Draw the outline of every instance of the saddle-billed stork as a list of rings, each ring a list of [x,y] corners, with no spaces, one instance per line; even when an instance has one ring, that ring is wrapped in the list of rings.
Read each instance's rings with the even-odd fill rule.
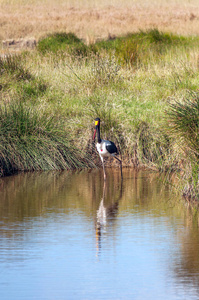
[[[95,140],[95,136],[97,131],[97,142],[96,147],[102,162],[103,169],[104,175],[104,180],[106,180],[106,176],[104,162],[104,157],[109,157],[111,156],[118,160],[120,163],[121,175],[121,179],[123,179],[122,168],[122,161],[117,157],[115,156],[119,153],[118,152],[116,145],[112,142],[108,140],[105,140],[101,139],[100,134],[100,118],[96,118],[95,121],[95,129],[93,137],[93,140]]]

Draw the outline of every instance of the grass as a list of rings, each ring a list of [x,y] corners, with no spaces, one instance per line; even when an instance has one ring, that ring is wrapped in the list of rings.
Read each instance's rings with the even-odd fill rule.
[[[28,107],[21,103],[16,103],[11,105],[7,105],[1,108],[0,113],[1,120],[0,133],[1,138],[0,153],[1,176],[8,175],[18,171],[49,170],[72,169],[77,168],[90,167],[94,165],[90,160],[87,154],[80,151],[73,145],[70,135],[64,131],[61,123],[53,116],[46,115],[38,116],[38,112]]]
[[[185,98],[183,102],[176,101],[170,104],[170,108],[168,112],[170,130],[171,134],[178,138],[178,143],[185,151],[189,153],[189,155],[196,159],[199,157],[199,139],[198,135],[199,125],[199,97],[198,93],[191,93],[188,98]]]
[[[66,51],[70,54],[76,56],[84,56],[88,54],[89,52],[89,47],[84,44],[77,36],[72,33],[67,33],[63,32],[61,33],[51,34],[49,35],[45,38],[41,39],[38,43],[38,50],[43,53],[51,51],[55,53],[59,50],[60,51]]]
[[[198,92],[191,92],[182,102],[176,101],[170,103],[167,114],[168,119],[169,123],[169,133],[175,138],[175,142],[178,148],[181,152],[181,156],[184,161],[184,167],[181,173],[181,181],[184,181],[184,189],[183,193],[185,197],[197,199],[199,198],[199,159],[199,139],[198,135],[199,125],[199,97]]]
[[[1,140],[0,147],[0,176],[7,175],[17,171],[21,171],[59,169],[70,169],[88,167],[94,166],[94,164],[89,158],[88,153],[81,151],[74,145],[72,136],[67,130],[64,119],[59,117],[59,113],[55,114],[51,111],[45,110],[40,101],[46,94],[48,90],[48,86],[24,67],[21,63],[22,57],[17,56],[9,57],[0,60],[1,72],[1,97],[0,120],[1,118],[0,131]]]
[[[188,37],[162,32],[156,29],[152,29],[98,42],[92,45],[85,44],[75,34],[57,33],[48,35],[39,41],[37,48],[31,52],[24,52],[16,56],[9,56],[0,59],[0,87],[1,125],[1,175],[18,170],[67,169],[71,168],[94,167],[100,162],[93,147],[92,138],[95,117],[100,117],[102,121],[102,137],[111,139],[117,146],[126,166],[146,167],[163,171],[183,170],[183,182],[181,190],[185,194],[185,185],[187,190],[197,189],[198,140],[197,136],[198,108],[197,92],[199,77],[198,53],[199,43],[198,37]]]
[[[184,45],[188,44],[188,37],[187,39],[181,36],[160,32],[156,29],[151,29],[153,30],[141,31],[136,33],[128,34],[125,36],[99,42],[95,45],[97,49],[104,49],[108,52],[114,52],[120,63],[124,65],[137,66],[143,65],[150,61],[155,57],[156,63],[158,58],[160,59],[164,56],[166,51],[170,48],[176,45]]]

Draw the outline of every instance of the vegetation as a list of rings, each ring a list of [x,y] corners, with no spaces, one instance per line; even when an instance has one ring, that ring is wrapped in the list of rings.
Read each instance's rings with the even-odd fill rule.
[[[167,113],[169,120],[169,130],[174,139],[178,149],[182,151],[184,160],[183,167],[181,171],[181,182],[183,179],[185,187],[184,190],[184,195],[189,198],[193,198],[197,200],[199,197],[199,135],[198,137],[199,129],[199,97],[198,92],[190,94],[183,102],[176,101],[171,103]]]
[[[72,33],[67,33],[63,32],[63,33],[50,34],[45,38],[40,40],[38,44],[38,50],[44,54],[45,53],[51,51],[55,53],[60,50],[65,51],[69,54],[76,56],[85,56],[89,54],[90,50],[91,47],[85,45],[77,36]]]
[[[198,57],[199,39],[195,37],[184,37],[161,32],[153,29],[139,32],[122,37],[114,38],[98,42],[92,45],[86,45],[72,33],[55,33],[40,39],[37,49],[31,52],[22,52],[18,55],[5,57],[0,59],[0,100],[1,106],[0,113],[2,121],[0,127],[1,142],[0,147],[1,169],[1,176],[17,170],[67,169],[72,168],[93,167],[100,163],[92,141],[93,121],[96,116],[102,118],[102,136],[115,142],[126,166],[146,167],[167,172],[180,170],[183,180],[181,191],[186,195],[191,195],[198,199],[198,125],[199,121],[198,70]]]
[[[86,166],[91,167],[93,163],[89,160],[88,155],[83,153],[73,145],[69,136],[63,129],[62,124],[53,116],[43,114],[40,116],[37,111],[28,107],[21,102],[1,107],[0,114],[1,121],[0,130],[1,141],[0,146],[0,164],[1,166],[0,175],[6,175],[20,170],[27,171],[38,170],[67,169],[82,168]]]
[[[36,101],[45,94],[47,87],[43,82],[37,79],[21,65],[20,60],[22,57],[17,56],[9,57],[0,60],[1,76],[1,97],[0,117],[1,121],[0,126],[0,134],[1,138],[0,149],[0,176],[6,175],[21,170],[33,170],[66,169],[87,167],[91,167],[94,165],[88,156],[88,153],[83,152],[76,148],[70,135],[65,126],[64,119],[59,118],[59,114],[48,113],[44,111],[40,113],[40,108],[36,105]],[[7,100],[10,95],[12,99]]]

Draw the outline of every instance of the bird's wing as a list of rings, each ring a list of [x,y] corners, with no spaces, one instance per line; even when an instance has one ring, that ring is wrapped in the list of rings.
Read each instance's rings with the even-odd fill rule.
[[[117,153],[118,153],[117,147],[116,147],[114,143],[110,141],[106,141],[105,145],[107,150],[110,154]]]

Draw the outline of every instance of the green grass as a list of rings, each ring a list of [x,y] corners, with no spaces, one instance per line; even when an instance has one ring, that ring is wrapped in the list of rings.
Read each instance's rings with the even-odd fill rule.
[[[120,63],[124,65],[128,65],[136,67],[140,67],[140,65],[145,65],[151,62],[154,58],[156,61],[161,59],[166,52],[173,47],[186,44],[189,42],[183,37],[177,36],[172,34],[159,32],[156,28],[145,32],[141,31],[137,33],[129,34],[124,37],[120,37],[107,41],[103,41],[96,44],[97,49],[104,49],[108,52],[114,52]]]
[[[152,61],[150,60],[156,59],[154,61],[161,60],[167,51],[175,47],[187,47],[191,41],[193,45],[193,41],[187,38],[168,33],[159,32],[156,28],[145,32],[141,31],[137,33],[132,33],[122,37],[118,37],[98,42],[94,44],[87,45],[72,33],[68,33],[62,32],[48,35],[48,36],[41,39],[38,43],[37,49],[42,53],[48,53],[49,51],[55,53],[59,52],[76,56],[77,57],[89,57],[93,54],[100,54],[104,53],[109,54],[109,58],[114,54],[120,64],[126,66],[140,67],[140,65],[146,65]],[[195,37],[194,42],[199,41]]]
[[[158,170],[183,170],[187,174],[186,181],[190,183],[190,176],[197,176],[197,163],[193,165],[193,161],[198,161],[198,147],[197,126],[198,118],[197,105],[194,99],[198,99],[197,93],[199,80],[199,69],[198,58],[199,42],[198,37],[183,37],[152,30],[151,31],[135,33],[87,46],[73,34],[59,33],[48,36],[39,41],[37,49],[31,52],[24,52],[19,55],[0,59],[0,95],[1,119],[6,121],[1,122],[1,147],[0,153],[2,174],[9,173],[9,170],[23,170],[58,169],[88,167],[97,165],[99,160],[93,147],[92,138],[95,117],[100,117],[102,121],[102,137],[110,139],[117,144],[125,166],[143,166]],[[194,155],[194,160],[182,149],[182,145],[186,145]],[[177,114],[184,112],[183,118]],[[80,47],[86,51],[79,51]]]
[[[92,51],[90,50],[94,51],[94,47],[91,47],[86,45],[76,36],[72,33],[59,32],[61,33],[50,34],[42,39],[39,40],[37,48],[43,54],[50,51],[54,53],[58,52],[58,51],[62,52],[66,52],[72,55],[77,56],[85,56],[87,55]]]

